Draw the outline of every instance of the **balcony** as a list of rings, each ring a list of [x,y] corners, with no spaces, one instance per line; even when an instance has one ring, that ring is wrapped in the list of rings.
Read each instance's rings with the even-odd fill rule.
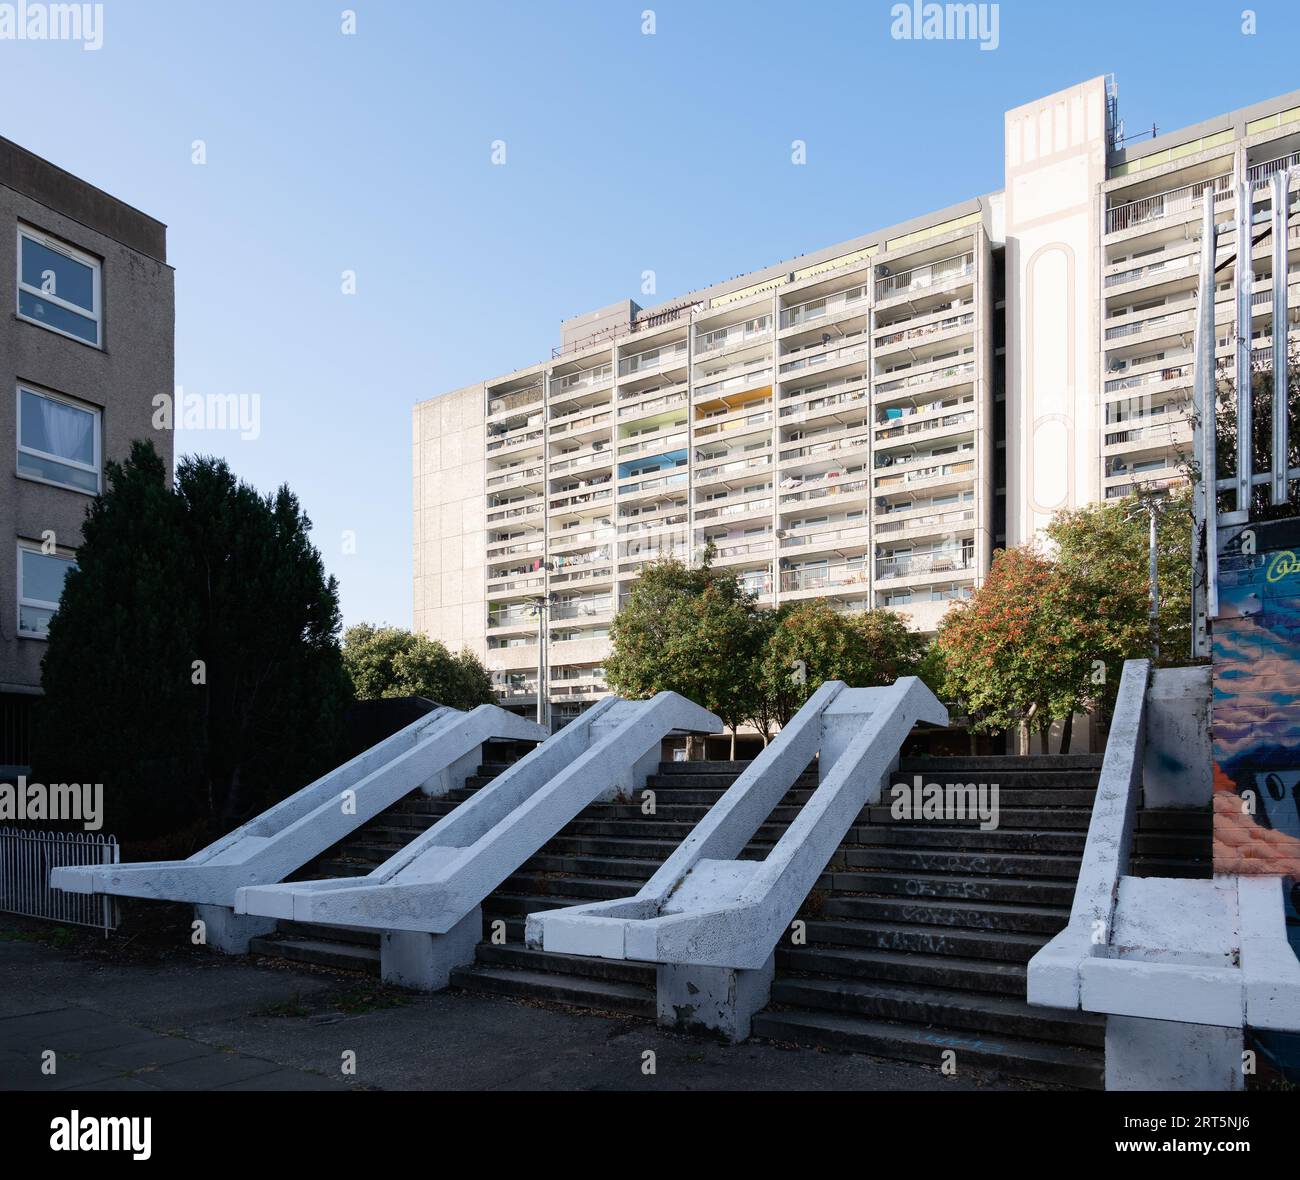
[[[738,459],[717,463],[711,462],[696,468],[695,479],[697,484],[719,479],[742,477],[748,473],[769,470],[772,465],[772,456],[769,454],[750,459]]]
[[[916,267],[898,274],[879,279],[876,284],[876,300],[882,300],[925,291],[974,274],[974,257],[972,252]]]
[[[489,489],[495,489],[518,486],[533,481],[540,481],[543,476],[543,466],[539,463],[532,465],[522,464],[488,476],[485,486]]]
[[[878,382],[875,387],[875,393],[879,396],[899,393],[927,386],[936,386],[973,379],[976,367],[974,360],[955,364],[949,363],[904,377]]]
[[[543,400],[543,388],[540,383],[529,388],[498,396],[489,396],[487,408],[487,413],[489,417],[505,412],[521,410],[534,405],[540,406]]]
[[[874,347],[881,350],[888,349],[901,345],[915,345],[938,336],[974,325],[975,315],[972,311],[954,315],[950,315],[924,325],[888,332],[875,338]]]
[[[895,519],[893,513],[887,514],[885,519],[876,518],[875,531],[877,536],[897,536],[902,534],[921,535],[932,532],[950,532],[971,524],[975,518],[975,511],[973,507],[955,509],[944,512],[905,516]]]
[[[1190,441],[1192,425],[1190,420],[1184,417],[1175,420],[1144,426],[1129,427],[1105,433],[1105,446],[1115,446],[1140,443],[1148,446],[1169,445]]]
[[[791,450],[782,450],[781,455],[782,464],[810,461],[848,451],[865,451],[870,445],[870,433],[865,429],[856,426],[853,433],[841,438],[823,442],[811,442]]]
[[[836,590],[850,588],[867,590],[869,583],[868,567],[864,559],[844,563],[824,564],[793,570],[783,570],[781,574],[781,589],[783,593]]]
[[[942,414],[929,414],[922,417],[917,415],[919,420],[902,424],[896,419],[886,419],[886,424],[877,424],[875,432],[875,438],[878,445],[889,440],[905,438],[920,434],[925,434],[964,425],[973,425],[975,418],[974,408],[969,410]]]
[[[1268,185],[1273,174],[1284,169],[1293,169],[1300,168],[1300,151],[1249,166],[1247,173],[1247,178],[1253,189]]]
[[[574,373],[552,377],[550,385],[550,394],[552,398],[563,397],[570,394],[598,388],[610,382],[613,375],[612,366],[609,362]]]
[[[886,476],[876,476],[875,487],[879,492],[931,481],[939,481],[973,477],[975,465],[973,460],[933,465]]]
[[[745,414],[740,417],[732,417],[723,421],[697,420],[694,437],[698,440],[736,431],[744,432],[758,428],[772,421],[773,413],[769,409],[755,413]]]
[[[808,526],[800,530],[788,529],[780,547],[785,550],[805,547],[835,549],[866,544],[869,540],[871,529],[866,520],[834,528],[823,526]]]
[[[754,319],[712,331],[697,334],[695,353],[696,359],[720,353],[727,349],[755,344],[770,337],[771,333],[771,315],[765,315]]]
[[[876,578],[882,581],[908,579],[933,575],[973,571],[975,564],[973,549],[964,548],[959,550],[904,556],[878,558],[876,564]]]
[[[643,375],[661,370],[667,367],[685,363],[689,350],[687,342],[683,340],[674,344],[666,344],[620,359],[618,371],[620,378],[635,375]]]
[[[562,620],[598,617],[613,610],[613,595],[601,595],[590,598],[570,601],[562,601],[553,603],[550,609],[551,620]]]
[[[781,312],[781,328],[784,329],[822,322],[829,322],[849,314],[866,314],[866,286],[859,286],[843,292],[804,302]]]
[[[537,626],[538,612],[535,606],[512,605],[507,607],[490,608],[488,614],[488,629],[517,628],[531,625]]]
[[[1199,255],[1194,253],[1159,259],[1152,262],[1129,267],[1106,276],[1103,285],[1108,288],[1125,284],[1145,278],[1168,274],[1172,277],[1195,274],[1199,263]]]
[[[824,383],[815,388],[792,391],[782,397],[782,401],[796,404],[782,404],[779,415],[783,418],[799,414],[836,413],[839,407],[867,400],[870,394],[866,378],[855,375]],[[823,390],[837,389],[844,387],[841,392],[824,394],[804,402],[794,400],[815,393],[821,394]]]
[[[656,476],[638,481],[619,484],[619,495],[638,495],[657,490],[686,486],[688,482],[688,473],[684,471],[677,471],[665,476]]]
[[[774,503],[773,499],[769,496],[733,503],[727,502],[719,504],[717,500],[704,502],[707,506],[696,507],[695,518],[697,522],[712,520],[731,519],[770,513]]]
[[[661,393],[658,391],[664,387],[655,387],[644,392],[645,395],[659,393],[656,397],[624,406],[620,405],[617,413],[620,418],[645,415],[666,410],[686,404],[688,397],[688,386],[684,382]],[[643,396],[641,391],[620,390],[619,395],[620,402]]]
[[[1233,174],[1228,173],[1216,177],[1155,194],[1109,208],[1106,213],[1106,233],[1113,233],[1152,223],[1166,217],[1188,214],[1199,205],[1205,193],[1209,192],[1216,205],[1233,199]]]
[[[698,399],[717,398],[737,390],[745,390],[768,384],[771,378],[771,362],[768,356],[756,361],[743,362],[705,375],[697,375],[694,393]]]
[[[779,365],[779,373],[782,379],[788,374],[817,366],[848,363],[855,360],[865,359],[868,352],[867,334],[863,332],[841,338],[841,342],[832,347],[826,343],[816,343],[782,354],[787,357],[794,356],[792,360],[782,360]]]

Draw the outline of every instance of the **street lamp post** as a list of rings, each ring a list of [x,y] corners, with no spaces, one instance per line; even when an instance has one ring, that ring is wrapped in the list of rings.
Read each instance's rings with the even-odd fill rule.
[[[538,619],[538,654],[536,704],[536,723],[549,731],[549,699],[547,674],[548,611],[552,604],[552,596],[548,594],[536,596],[530,599]]]

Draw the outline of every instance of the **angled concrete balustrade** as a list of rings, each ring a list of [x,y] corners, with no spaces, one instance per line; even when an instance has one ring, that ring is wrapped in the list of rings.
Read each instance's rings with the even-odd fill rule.
[[[1108,1089],[1174,1090],[1238,1090],[1244,1088],[1243,1029],[1300,1030],[1300,966],[1286,938],[1281,878],[1222,875],[1206,881],[1128,876],[1149,728],[1149,660],[1125,663],[1069,924],[1029,961],[1028,998],[1031,1004],[1106,1013],[1106,1085]],[[1191,670],[1161,669],[1156,676]],[[1191,700],[1184,707],[1194,709],[1205,703]]]
[[[720,719],[681,696],[668,691],[644,702],[605,698],[520,760],[367,876],[239,889],[234,906],[239,914],[381,930],[381,970],[386,980],[429,990],[445,987],[451,970],[471,961],[481,934],[481,901],[592,802],[637,790],[659,763],[661,741],[672,732],[710,733],[722,730]]]
[[[529,945],[543,950],[658,963],[658,1012],[661,1023],[712,1028],[735,1040],[747,1037],[751,1016],[768,1002],[775,947],[865,805],[877,802],[905,739],[918,721],[947,725],[947,711],[919,679],[906,676],[890,687],[855,689],[838,682],[825,682],[774,740],[742,774],[636,896],[530,915],[526,924]],[[738,859],[754,834],[816,755],[820,784],[766,858],[755,861]]]
[[[546,736],[542,727],[493,705],[482,705],[467,713],[448,707],[437,708],[185,860],[55,868],[50,884],[66,891],[192,902],[207,925],[207,944],[230,953],[247,953],[249,939],[268,931],[275,923],[241,920],[232,910],[238,887],[280,881],[419,786],[429,795],[441,795],[462,785],[481,760],[481,745],[490,738],[541,742]]]

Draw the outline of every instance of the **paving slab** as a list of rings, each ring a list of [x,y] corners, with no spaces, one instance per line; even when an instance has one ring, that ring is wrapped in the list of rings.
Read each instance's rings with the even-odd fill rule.
[[[342,973],[202,953],[154,962],[124,961],[0,937],[0,1081],[6,1089],[41,1088],[33,1051],[49,1047],[78,1055],[75,1075],[61,1064],[57,1085],[90,1089],[253,1090],[393,1089],[450,1091],[459,1090],[944,1090],[1023,1089],[1031,1087],[974,1070],[949,1078],[928,1067],[852,1054],[755,1042],[733,1046],[659,1028],[651,1021],[530,1001],[449,991],[432,995],[402,991]]]

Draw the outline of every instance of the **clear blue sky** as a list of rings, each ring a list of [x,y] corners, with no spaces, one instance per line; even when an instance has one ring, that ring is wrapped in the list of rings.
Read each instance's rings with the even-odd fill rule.
[[[1257,3],[1258,34],[1241,35],[1242,2],[1001,3],[997,51],[969,42],[893,41],[889,3],[638,0],[436,3],[431,0],[277,0],[273,3],[105,0],[103,49],[88,53],[75,44],[0,41],[0,72],[8,98],[2,134],[166,222],[177,279],[177,380],[188,391],[261,395],[261,437],[180,431],[177,452],[216,451],[264,491],[287,481],[304,502],[329,569],[340,578],[345,618],[411,625],[411,406],[417,401],[549,356],[561,319],[638,293],[643,269],[656,271],[660,299],[1001,187],[1003,110],[1098,74],[1116,73],[1129,130],[1156,122],[1164,132],[1300,86],[1295,49],[1300,22],[1293,0]],[[791,140],[807,141],[807,166],[790,165]],[[491,166],[490,143],[506,141],[507,166]],[[339,33],[344,8],[357,12],[356,36]],[[357,295],[340,294],[342,271],[357,272]],[[657,34],[641,35],[643,9],[655,9]],[[191,164],[193,140],[206,141],[207,165]],[[357,554],[342,553],[342,531],[356,531]]]

